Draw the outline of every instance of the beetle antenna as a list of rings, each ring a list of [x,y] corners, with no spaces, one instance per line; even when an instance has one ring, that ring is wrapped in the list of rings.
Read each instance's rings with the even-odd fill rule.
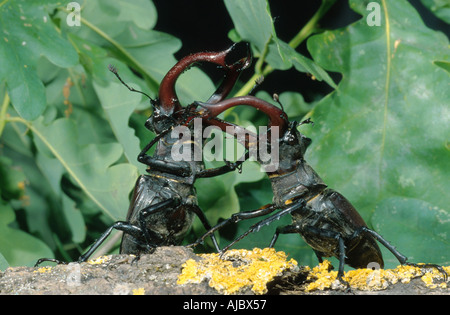
[[[311,118],[308,118],[299,123],[299,126],[305,124],[309,124],[314,125],[314,122],[310,120],[312,119]]]
[[[121,83],[131,91],[134,92],[140,93],[144,95],[149,98],[151,104],[153,109],[155,109],[155,100],[150,97],[149,95],[144,92],[137,90],[131,87],[123,81],[118,72],[116,67],[110,64],[109,66],[108,64],[108,69],[116,76]]]
[[[283,112],[284,112],[284,108],[282,104],[279,99],[279,95],[276,93],[274,93],[273,96],[273,100],[279,104]]]

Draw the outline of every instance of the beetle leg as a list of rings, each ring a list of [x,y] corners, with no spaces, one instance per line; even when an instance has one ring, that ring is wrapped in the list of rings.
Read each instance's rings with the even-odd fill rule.
[[[207,231],[211,230],[211,226],[209,224],[205,215],[198,206],[194,208],[194,213],[197,214],[203,225]],[[218,253],[219,251],[220,253],[220,248],[214,234],[211,234],[211,238],[215,247]]]
[[[391,252],[398,260],[402,265],[408,265],[415,266],[421,268],[436,268],[443,276],[445,281],[447,281],[448,275],[446,271],[440,265],[432,264],[419,264],[407,262],[407,257],[402,254],[392,245],[379,234],[376,232],[366,227],[362,227],[355,232],[356,235],[362,232],[368,234],[377,240]]]
[[[233,214],[230,218],[224,220],[212,228],[207,231],[203,236],[198,239],[193,243],[186,246],[190,247],[194,247],[204,242],[204,239],[210,235],[219,230],[225,226],[231,223],[236,223],[242,220],[249,219],[265,215],[270,213],[276,210],[275,206],[270,204],[256,210],[246,211]]]
[[[346,286],[347,291],[350,291],[350,284],[346,281],[343,278],[344,273],[345,255],[345,248],[344,240],[340,234],[339,234],[335,237],[338,239],[339,245],[339,265],[338,274],[337,276],[340,282]]]
[[[127,222],[123,221],[117,221],[102,234],[100,238],[96,240],[86,253],[80,256],[77,262],[85,262],[98,248],[105,240],[109,236],[113,229],[119,230],[131,235],[136,238],[142,235],[142,230],[138,227]],[[41,258],[36,262],[35,267],[36,267],[40,264],[45,261],[54,262],[58,264],[69,264],[66,262],[60,261],[55,259],[45,258]]]
[[[196,173],[196,178],[208,178],[218,176],[240,168],[240,167],[244,161],[240,161],[233,163],[225,161],[225,165],[215,168],[203,170],[203,171]]]
[[[279,236],[279,234],[294,234],[296,233],[301,235],[302,231],[298,225],[289,225],[285,226],[277,227],[276,231],[270,243],[269,247],[274,247],[275,244]],[[322,252],[313,249],[315,253],[319,263],[323,263],[323,258],[322,260],[323,254]]]
[[[242,169],[242,164],[248,159],[250,155],[249,151],[247,151],[244,156],[240,158],[237,162],[231,162],[225,161],[225,165],[216,168],[203,170],[203,171],[196,173],[196,178],[207,178],[221,175],[234,170],[238,169],[239,173],[241,173]]]
[[[269,247],[273,248],[278,238],[279,234],[291,234],[300,233],[300,229],[299,226],[295,225],[286,225],[288,226],[283,226],[277,227],[276,232],[275,232],[271,241],[269,245]]]
[[[138,161],[146,165],[151,169],[160,171],[166,173],[168,173],[179,176],[186,177],[191,176],[192,172],[190,165],[187,163],[174,162],[166,161],[154,158],[145,154],[138,156]]]
[[[250,233],[259,231],[264,225],[268,225],[274,221],[279,219],[285,215],[291,214],[293,212],[303,208],[306,203],[303,199],[298,201],[293,205],[282,210],[277,213],[270,216],[264,219],[250,227],[246,232],[241,235],[232,242],[222,249],[221,254],[222,255],[232,246]],[[277,208],[272,204],[272,211]],[[255,215],[251,217],[256,217]],[[259,214],[262,215],[264,214]]]
[[[34,267],[38,267],[41,263],[46,262],[53,262],[59,264],[67,265],[69,263],[67,262],[66,262],[51,258],[40,258],[42,259],[38,259],[34,266]]]
[[[161,132],[152,139],[144,148],[140,153],[138,156],[138,161],[144,156],[146,156],[146,152],[154,145],[163,137],[171,131],[174,129],[171,127]]]
[[[318,236],[334,239],[338,240],[338,246],[339,254],[337,258],[339,259],[339,267],[337,277],[342,284],[346,286],[347,291],[350,290],[350,286],[348,282],[343,279],[344,271],[345,257],[345,245],[343,237],[338,233],[328,230],[321,229],[311,226],[301,227],[297,225],[286,225],[288,226],[278,227],[276,231],[269,246],[269,247],[273,247],[280,233],[281,234],[286,234],[297,233],[302,234],[306,232],[314,234]],[[322,254],[318,251],[314,250],[315,253],[319,261],[319,264],[323,262],[322,258]]]
[[[443,268],[442,266],[435,264],[420,264],[408,262],[406,262],[405,265],[407,265],[422,268],[435,268],[442,274],[444,281],[445,282],[446,282],[448,278],[448,274],[447,273]]]
[[[346,287],[346,291],[349,292],[351,291],[349,283],[343,279],[344,273],[344,269],[346,254],[346,248],[345,244],[344,239],[341,234],[330,230],[321,229],[311,226],[306,226],[299,229],[300,234],[307,232],[318,236],[332,239],[336,239],[338,242],[338,255],[337,257],[339,261],[339,266],[338,270],[337,279]],[[318,255],[317,251],[314,252]],[[320,261],[322,260],[320,257]]]
[[[99,239],[97,239],[87,252],[79,257],[78,262],[84,262],[88,260],[88,259],[98,248],[105,240],[109,236],[113,229],[119,230],[125,232],[123,233],[129,234],[136,238],[142,235],[142,229],[137,226],[133,225],[128,222],[122,221],[117,221],[109,228],[103,233]]]
[[[155,158],[146,154],[147,151],[154,145],[164,136],[168,133],[174,129],[172,128],[168,128],[159,134],[151,141],[143,149],[138,156],[137,160],[141,163],[145,164],[150,168],[175,175],[186,177],[191,175],[192,171],[190,166],[188,164],[177,162],[171,162],[158,159]]]
[[[365,233],[377,240],[391,252],[398,260],[401,264],[405,264],[407,260],[407,257],[403,255],[392,245],[379,234],[376,232],[364,226],[362,226],[354,232],[352,238],[357,236],[362,233]]]

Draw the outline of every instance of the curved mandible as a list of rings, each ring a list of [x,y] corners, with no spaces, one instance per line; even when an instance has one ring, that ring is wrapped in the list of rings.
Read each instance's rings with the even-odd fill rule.
[[[173,66],[165,76],[161,82],[159,90],[159,97],[161,112],[168,116],[172,115],[175,111],[179,111],[181,108],[175,89],[175,83],[178,78],[188,67],[197,62],[207,62],[216,64],[226,69],[226,74],[224,80],[212,96],[208,99],[208,103],[213,104],[222,100],[226,97],[233,87],[241,71],[248,67],[251,63],[252,56],[248,44],[245,43],[247,54],[244,58],[241,58],[234,62],[231,59],[236,51],[243,43],[232,44],[231,48],[218,52],[201,52],[192,54],[183,58]]]
[[[289,123],[287,115],[284,111],[274,105],[256,97],[248,95],[249,96],[244,96],[236,97],[224,100],[219,102],[215,104],[211,104],[197,101],[194,104],[203,108],[202,118],[206,120],[209,119],[213,119],[224,111],[230,108],[241,105],[246,106],[250,106],[255,108],[261,111],[266,114],[269,118],[269,122],[268,127],[271,128],[276,127],[280,128],[280,134],[284,134],[288,127],[289,127]]]

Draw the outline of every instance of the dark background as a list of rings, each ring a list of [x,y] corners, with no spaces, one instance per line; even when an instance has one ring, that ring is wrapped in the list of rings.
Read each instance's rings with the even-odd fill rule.
[[[194,52],[207,50],[216,51],[224,49],[232,43],[228,38],[228,33],[234,26],[222,0],[153,0],[158,12],[158,21],[155,29],[172,35],[182,40],[182,47],[175,55],[177,59]],[[270,1],[271,12],[274,19],[277,36],[288,43],[310,19],[320,6],[321,1],[317,0],[303,1]],[[280,93],[284,91],[293,91],[300,92],[308,103],[332,91],[326,83],[311,80],[306,74],[291,70],[289,71],[274,71],[266,80],[264,89],[270,87],[269,93]],[[334,29],[344,27],[360,18],[360,15],[350,9],[347,0],[338,0],[327,14],[322,18],[320,26],[327,29]],[[419,0],[408,1],[415,7],[428,27],[446,32],[448,37],[450,29],[449,25],[435,17]],[[309,57],[305,42],[296,50]],[[216,82],[218,73],[204,69]],[[335,82],[339,81],[341,76],[337,74],[330,73]],[[242,78],[245,82],[246,75],[251,76],[251,71],[247,71]]]

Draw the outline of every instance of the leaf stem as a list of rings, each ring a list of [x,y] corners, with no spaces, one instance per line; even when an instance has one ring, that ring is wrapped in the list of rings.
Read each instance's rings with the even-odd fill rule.
[[[20,117],[8,117],[4,120],[7,122],[17,122],[21,123],[25,125],[29,128],[31,126],[29,122],[24,119]]]
[[[269,46],[273,36],[271,35],[265,44],[263,52],[262,52],[260,57],[256,63],[255,66],[255,71],[258,75],[262,73],[262,70],[261,70],[265,59],[269,51]]]
[[[0,138],[1,136],[3,131],[6,123],[6,114],[8,106],[9,106],[10,100],[8,93],[5,90],[5,94],[4,99],[2,105],[0,109]]]
[[[255,73],[247,82],[235,95],[236,96],[242,96],[246,95],[251,91],[255,84],[255,82],[258,78],[262,76],[264,77],[271,73],[275,69],[270,66],[271,65],[266,65],[264,69],[259,73]]]
[[[336,0],[323,0],[319,8],[313,16],[289,43],[289,46],[296,48],[308,37],[316,30],[316,26],[318,22],[328,10],[329,10]]]

